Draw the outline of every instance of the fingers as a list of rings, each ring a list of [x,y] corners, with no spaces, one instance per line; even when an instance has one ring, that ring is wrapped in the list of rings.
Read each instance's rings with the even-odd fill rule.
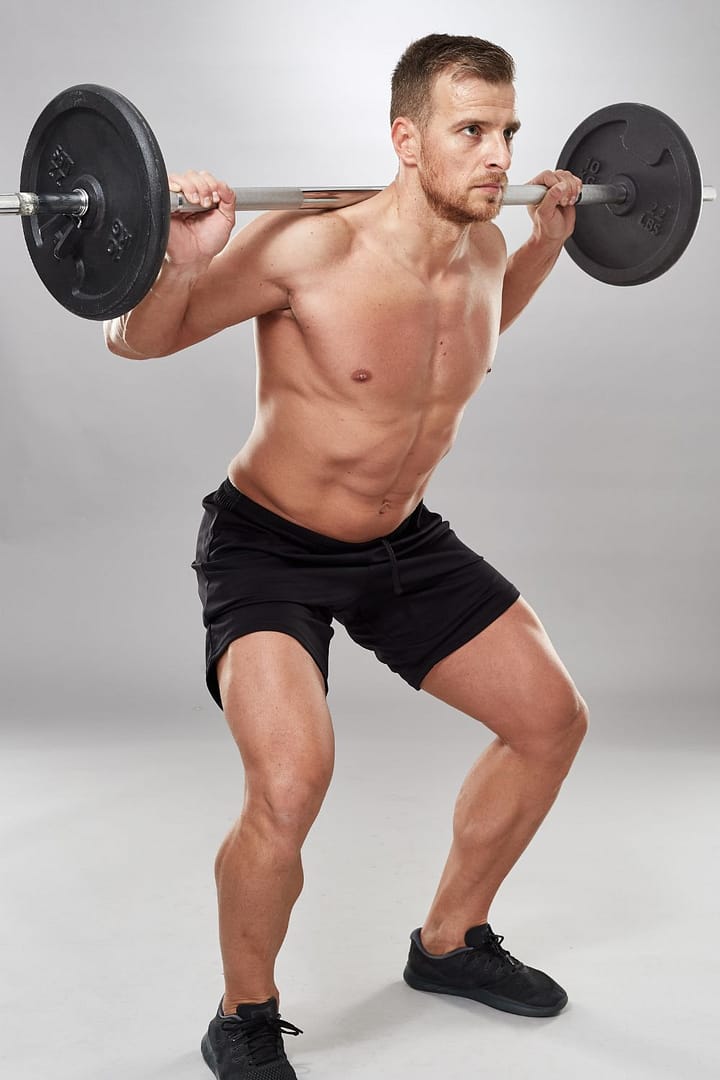
[[[540,184],[548,187],[548,192],[543,201],[548,198],[550,205],[561,206],[575,205],[582,189],[582,180],[573,174],[565,170],[547,170],[529,182],[533,184]]]
[[[173,173],[168,174],[169,186],[171,191],[183,194],[188,201],[204,208],[228,206],[234,206],[235,198],[233,190],[223,181],[219,180],[207,171],[189,170],[181,174]]]

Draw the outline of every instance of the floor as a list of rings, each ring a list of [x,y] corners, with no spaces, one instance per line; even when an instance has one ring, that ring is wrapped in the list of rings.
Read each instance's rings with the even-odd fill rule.
[[[512,1016],[475,1003],[412,991],[401,979],[410,931],[424,919],[447,852],[452,802],[468,766],[491,738],[485,730],[421,694],[416,696],[416,722],[384,723],[377,705],[336,708],[337,766],[331,790],[303,851],[306,883],[276,968],[283,1015],[305,1032],[285,1042],[299,1079],[439,1077],[568,1078],[587,1080],[718,1078],[720,1069],[717,1035],[718,933],[718,746],[685,736],[665,717],[658,740],[604,735],[597,717],[553,809],[503,886],[491,910],[491,924],[513,954],[553,975],[567,990],[571,1001],[561,1015],[546,1020]],[[0,1005],[5,1025],[0,1072],[20,1080],[184,1080],[211,1076],[199,1053],[200,1038],[223,993],[213,877],[214,853],[238,812],[243,791],[240,760],[219,711],[211,704],[171,718],[109,716],[7,724],[2,736],[2,978]],[[648,731],[647,718],[628,717],[628,730]]]

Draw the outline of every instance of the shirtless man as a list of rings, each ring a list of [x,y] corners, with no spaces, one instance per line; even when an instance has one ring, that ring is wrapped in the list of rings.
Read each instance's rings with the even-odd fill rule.
[[[477,38],[432,35],[412,44],[398,63],[392,82],[392,140],[400,163],[395,182],[370,200],[332,212],[267,212],[228,241],[235,222],[232,190],[205,171],[171,175],[171,186],[211,212],[173,219],[166,260],[152,291],[132,313],[105,325],[108,348],[133,360],[167,356],[252,317],[257,320],[258,387],[256,424],[219,489],[205,498],[195,563],[207,635],[207,683],[241,752],[246,784],[243,811],[220,848],[215,865],[225,992],[202,1043],[203,1056],[219,1080],[290,1080],[296,1076],[283,1048],[282,1033],[301,1033],[281,1017],[273,968],[304,880],[300,850],[326,794],[333,768],[334,738],[326,698],[331,618],[408,682],[484,723],[496,736],[464,780],[453,815],[453,845],[423,928],[413,931],[404,979],[412,988],[461,996],[528,1017],[554,1015],[566,1005],[567,994],[552,978],[512,958],[486,920],[494,895],[552,806],[587,729],[587,708],[534,612],[512,584],[473,551],[421,500],[435,468],[452,446],[466,405],[490,371],[499,333],[516,319],[550,271],[574,225],[579,178],[550,170],[531,180],[549,187],[541,204],[531,210],[532,236],[510,259],[496,224],[517,126],[513,59],[501,49]]]

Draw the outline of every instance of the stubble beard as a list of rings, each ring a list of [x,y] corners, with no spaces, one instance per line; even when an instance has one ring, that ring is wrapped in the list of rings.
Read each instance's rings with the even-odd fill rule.
[[[435,214],[444,220],[459,225],[465,225],[493,220],[499,213],[502,205],[500,198],[493,202],[480,202],[471,207],[471,194],[467,192],[453,194],[442,189],[438,182],[438,172],[432,159],[423,154],[421,161],[422,169],[418,173],[419,181],[428,204]]]

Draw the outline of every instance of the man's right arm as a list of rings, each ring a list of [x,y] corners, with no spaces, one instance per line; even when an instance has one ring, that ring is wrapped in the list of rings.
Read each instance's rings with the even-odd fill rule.
[[[227,327],[273,310],[288,307],[288,293],[284,280],[292,262],[292,237],[287,235],[289,222],[280,220],[290,216],[274,212],[256,219],[240,232],[225,249],[210,259],[199,259],[178,264],[168,255],[152,288],[140,304],[127,314],[104,324],[107,347],[113,352],[131,359],[144,359],[169,355],[207,338]]]
[[[168,355],[172,350],[179,331],[184,321],[192,289],[202,272],[193,273],[186,270],[176,270],[166,259],[152,288],[138,306],[126,314],[104,323],[105,344],[112,353],[132,359],[143,359]]]
[[[256,218],[228,244],[235,221],[235,198],[233,190],[207,172],[190,172],[169,175],[171,189],[183,192],[189,200],[209,207],[214,200],[216,208],[194,215],[173,215],[164,263],[148,295],[130,312],[104,324],[106,344],[112,352],[133,360],[170,355],[210,336],[227,327],[268,312],[289,307],[288,282],[307,257],[307,215],[302,212],[272,212]]]

